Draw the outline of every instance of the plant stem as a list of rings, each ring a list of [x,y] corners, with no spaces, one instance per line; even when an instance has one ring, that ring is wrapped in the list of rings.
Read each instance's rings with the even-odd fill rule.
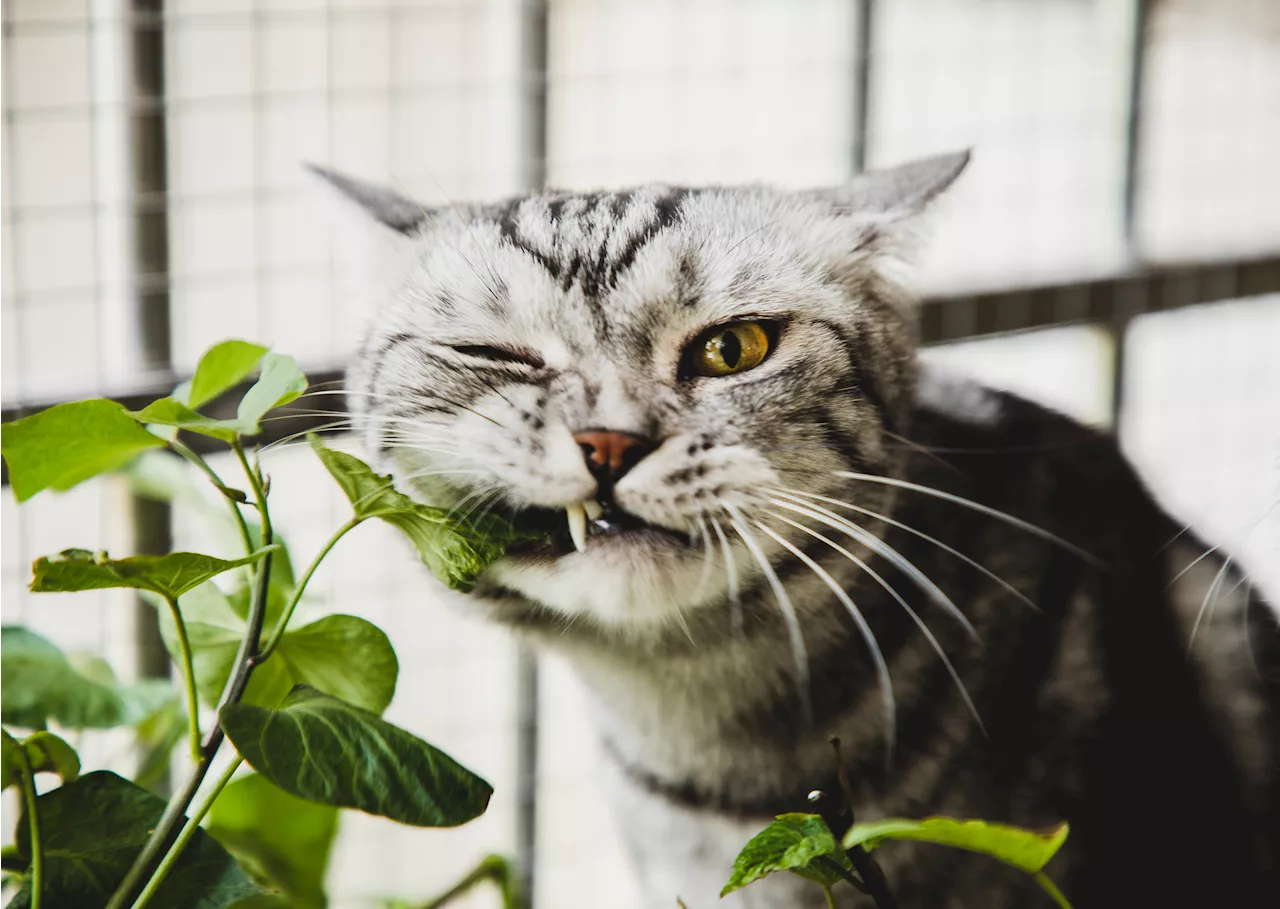
[[[313,574],[323,560],[344,535],[362,523],[366,518],[357,516],[349,520],[336,531],[312,561],[295,587],[290,599],[265,645],[260,650],[255,658],[255,663],[260,663],[271,655],[284,633],[294,611]]]
[[[188,723],[192,760],[198,763],[202,755],[201,737],[198,713],[199,707],[192,655],[187,630],[176,599],[165,596],[165,600],[175,624],[183,672],[188,715]]]
[[[828,886],[824,884],[822,888],[827,902],[828,909],[837,909],[832,889]]]
[[[1065,896],[1057,887],[1042,871],[1033,875],[1033,878],[1036,882],[1054,901],[1061,909],[1072,909],[1072,906]]]
[[[500,888],[503,909],[523,909],[525,904],[521,894],[516,892],[514,875],[509,860],[498,855],[487,855],[470,872],[445,892],[421,905],[418,909],[439,909],[468,892],[476,886],[490,880]]]
[[[178,860],[190,840],[198,830],[203,819],[222,790],[230,781],[234,773],[244,759],[238,755],[215,782],[210,791],[190,816],[145,887],[134,902],[131,909],[143,909],[150,901]]]
[[[159,822],[107,905],[106,909],[126,909],[135,892],[149,880],[173,843],[186,812],[205,777],[225,737],[220,724],[216,718],[201,747],[201,757],[184,786],[172,796]],[[244,634],[231,675],[219,701],[218,708],[240,701],[256,663],[254,658],[259,644],[269,588],[271,553],[260,561]],[[265,491],[257,473],[250,465],[243,448],[237,440],[232,446],[252,486],[262,525],[262,543],[264,547],[273,543],[273,532],[268,511]],[[182,852],[178,849],[174,859]]]
[[[176,438],[169,443],[173,450],[205,473],[215,487],[220,491],[228,488],[209,464],[198,454]],[[230,508],[239,528],[247,555],[255,550],[250,531],[237,502],[223,494]]]
[[[37,795],[34,784],[34,774],[25,747],[6,731],[2,734],[13,746],[20,764],[22,793],[26,809],[31,845],[31,896],[30,905],[31,909],[40,909],[43,883],[43,847],[40,830],[37,805]]]
[[[845,850],[853,866],[863,883],[866,892],[872,899],[877,909],[897,909],[898,904],[889,887],[888,882],[878,864],[868,851],[861,844]],[[835,754],[837,779],[846,803],[847,817],[850,824],[854,821],[853,800],[853,792],[845,766],[839,737],[831,736],[829,740]],[[840,834],[836,842],[840,841]]]

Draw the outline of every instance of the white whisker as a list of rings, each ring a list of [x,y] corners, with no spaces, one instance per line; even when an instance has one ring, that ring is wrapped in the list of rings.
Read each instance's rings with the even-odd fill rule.
[[[926,624],[898,592],[873,569],[862,560],[842,546],[819,532],[807,527],[776,512],[770,511],[770,515],[825,543],[833,549],[847,558],[879,584],[906,612],[926,638],[939,657],[956,686],[963,700],[985,738],[987,737],[987,731],[969,694],[966,687],[938,641]]]
[[[784,487],[777,491],[791,493],[795,496],[821,501],[858,512],[903,530],[925,540],[969,565],[1000,586],[1035,611],[1041,612],[1041,608],[1008,582],[972,558],[930,535],[879,512],[829,497]]]
[[[885,712],[886,732],[886,765],[891,763],[894,744],[896,737],[896,709],[888,667],[874,634],[865,618],[852,599],[825,569],[801,550],[771,529],[757,522],[757,526],[807,565],[832,591],[852,616],[868,646],[875,664]]]
[[[1211,620],[1212,607],[1216,604],[1215,592],[1221,583],[1227,572],[1232,561],[1231,557],[1227,557],[1218,571],[1209,587],[1199,610],[1191,631],[1188,646],[1189,651],[1194,647],[1196,636],[1203,620],[1207,618]]]
[[[754,537],[747,528],[739,509],[731,503],[721,500],[720,505],[730,514],[730,522],[759,565],[773,591],[788,630],[797,677],[797,683],[806,725],[811,725],[813,718],[809,685],[809,672],[807,652],[799,622],[794,607],[781,582]]]
[[[979,640],[977,631],[967,617],[961,612],[948,595],[944,592],[916,566],[888,544],[858,525],[821,506],[806,503],[797,505],[793,502],[775,498],[769,500],[773,504],[806,515],[845,533],[888,560],[912,580],[949,613],[959,621],[974,640]]]
[[[1101,560],[1081,548],[1042,528],[1007,513],[960,496],[930,487],[895,478],[848,471],[833,471],[835,475],[843,477],[888,485],[918,492],[960,505],[1009,524],[1062,547],[1094,565],[1101,568],[1104,564]]]

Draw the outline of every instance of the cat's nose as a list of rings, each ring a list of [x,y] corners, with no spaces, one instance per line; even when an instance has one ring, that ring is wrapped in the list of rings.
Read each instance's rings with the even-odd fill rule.
[[[649,439],[627,432],[599,430],[589,430],[575,434],[573,438],[581,448],[589,470],[603,486],[618,480],[655,447]]]

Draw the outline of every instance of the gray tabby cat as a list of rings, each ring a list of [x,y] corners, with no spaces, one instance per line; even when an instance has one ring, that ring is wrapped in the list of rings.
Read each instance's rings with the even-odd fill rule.
[[[511,552],[487,571],[465,604],[560,651],[577,670],[593,704],[618,811],[652,908],[715,906],[737,850],[777,812],[808,810],[811,789],[835,790],[830,735],[842,738],[859,820],[944,814],[1037,826],[1068,819],[1074,832],[1049,871],[1078,907],[1275,905],[1280,864],[1280,637],[1275,616],[1240,573],[1160,510],[1109,438],[1017,397],[929,373],[916,362],[912,300],[899,275],[919,212],[964,169],[965,153],[873,173],[831,191],[651,186],[617,192],[546,194],[429,212],[396,193],[321,171],[348,206],[342,245],[351,287],[376,312],[348,379],[369,450],[415,498],[468,513],[492,509],[546,530],[545,542]],[[901,906],[1009,907],[1047,904],[1023,875],[984,858],[928,845],[898,844],[876,853]],[[818,887],[780,874],[729,899],[735,906],[821,906]]]

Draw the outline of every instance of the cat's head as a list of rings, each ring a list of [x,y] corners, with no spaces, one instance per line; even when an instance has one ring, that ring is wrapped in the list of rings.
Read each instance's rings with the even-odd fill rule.
[[[549,531],[547,543],[512,552],[485,572],[479,591],[513,591],[560,613],[608,625],[655,626],[725,597],[763,572],[758,560],[805,542],[803,532],[783,519],[797,514],[776,504],[791,490],[821,494],[835,485],[834,471],[894,472],[887,438],[907,417],[914,386],[913,302],[894,275],[918,212],[957,177],[969,158],[962,152],[868,174],[834,190],[792,191],[757,186],[690,188],[659,186],[595,193],[549,192],[493,204],[427,210],[397,193],[320,170],[342,208],[338,244],[346,293],[364,297],[370,326],[349,372],[350,401],[372,458],[414,498],[465,514],[493,509]],[[864,504],[883,507],[886,490],[871,486]]]

